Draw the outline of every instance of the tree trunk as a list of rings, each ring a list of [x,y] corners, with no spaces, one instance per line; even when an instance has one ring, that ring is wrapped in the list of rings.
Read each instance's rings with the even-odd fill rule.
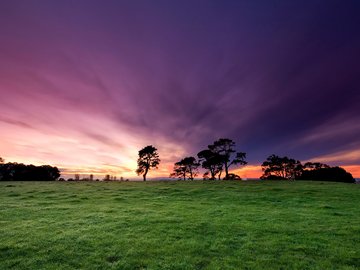
[[[228,180],[228,165],[229,164],[225,163],[225,172],[226,176],[225,174],[225,179]]]
[[[210,169],[211,176],[211,180],[215,180],[215,174],[214,170],[212,170]]]
[[[143,181],[146,181],[146,176],[148,172],[148,168],[147,167],[143,176]]]

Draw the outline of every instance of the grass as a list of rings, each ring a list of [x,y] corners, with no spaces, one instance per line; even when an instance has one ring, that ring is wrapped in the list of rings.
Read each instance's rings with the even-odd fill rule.
[[[83,182],[0,182],[0,269],[360,269],[360,185],[339,183],[303,182],[236,182],[232,181],[210,182],[203,181],[177,182]]]

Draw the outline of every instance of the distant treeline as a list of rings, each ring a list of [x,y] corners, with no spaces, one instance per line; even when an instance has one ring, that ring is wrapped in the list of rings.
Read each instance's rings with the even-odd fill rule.
[[[185,180],[192,180],[198,175],[200,166],[204,169],[203,180],[241,180],[240,176],[230,172],[230,167],[243,166],[247,164],[245,152],[237,152],[234,141],[226,138],[221,138],[198,153],[196,158],[192,156],[188,156],[175,163],[170,177]],[[352,183],[356,182],[351,174],[340,167],[332,167],[326,164],[315,162],[308,162],[303,164],[298,160],[287,157],[282,157],[275,155],[271,155],[261,164],[263,174],[260,178],[263,180],[300,180],[333,181]],[[4,161],[0,156],[0,181],[52,181],[57,180],[60,176],[60,172],[58,168],[47,165],[40,166],[28,165],[17,163],[4,163]],[[146,176],[151,169],[156,169],[161,162],[157,149],[150,144],[139,151],[138,165],[136,173],[143,176],[143,180],[146,181]],[[116,177],[112,177],[108,174],[103,181],[116,180]],[[77,181],[80,180],[80,175],[76,174],[74,179],[68,179]],[[88,178],[82,180],[94,181],[93,174]]]
[[[60,178],[59,181],[95,181],[122,181],[129,181],[129,179],[124,179],[124,177],[117,178],[116,176],[108,175],[110,174],[106,175],[105,176],[103,179],[98,178],[94,178],[94,175],[92,174],[89,175],[89,177],[85,177],[81,178],[80,175],[81,174],[76,174],[75,173],[74,178],[69,178],[66,180],[64,178]]]
[[[236,145],[233,140],[225,138],[220,138],[209,145],[206,149],[202,150],[197,154],[197,158],[193,156],[187,156],[174,164],[173,172],[170,175],[171,178],[177,178],[183,180],[193,180],[198,174],[200,165],[205,171],[202,178],[205,180],[241,180],[241,176],[229,172],[231,167],[247,165],[246,153],[236,151]],[[295,159],[287,157],[282,157],[275,155],[271,155],[261,165],[263,173],[260,179],[267,180],[308,180],[331,181],[335,181],[353,183],[355,181],[351,174],[339,167],[331,167],[328,165],[316,162],[308,162],[304,164]],[[156,169],[161,162],[157,149],[150,144],[139,151],[137,174],[143,176],[143,180],[146,181],[146,177],[150,169]]]
[[[353,183],[356,181],[351,174],[344,169],[340,167],[332,167],[326,164],[321,163],[317,162],[308,162],[303,164],[298,160],[291,158],[286,157],[282,157],[275,155],[271,155],[262,164],[262,168],[263,174],[260,179],[269,180],[303,180],[326,181],[331,181]]]
[[[53,181],[57,180],[60,176],[60,172],[57,167],[53,167],[49,165],[38,166],[32,165],[27,165],[20,163],[3,163],[3,158],[0,161],[0,181]]]

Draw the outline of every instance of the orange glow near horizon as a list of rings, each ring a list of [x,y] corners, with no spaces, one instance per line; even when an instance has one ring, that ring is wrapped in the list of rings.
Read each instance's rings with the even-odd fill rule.
[[[185,147],[161,137],[149,134],[142,135],[138,132],[119,126],[104,118],[89,116],[83,113],[77,113],[76,118],[78,119],[75,124],[72,113],[60,110],[55,113],[64,119],[68,119],[61,129],[50,129],[40,123],[32,123],[31,127],[24,123],[8,120],[0,122],[2,132],[0,136],[0,155],[8,162],[15,162],[38,165],[47,164],[59,167],[64,177],[73,177],[77,172],[86,178],[90,173],[97,177],[101,178],[108,174],[118,177],[124,177],[132,179],[139,178],[135,173],[136,168],[137,154],[142,147],[151,144],[158,148],[161,160],[159,169],[150,171],[148,178],[161,177],[167,178],[172,171],[174,163],[188,154]],[[351,173],[356,178],[360,178],[360,164],[344,165],[340,164],[351,164],[358,156],[360,150],[351,150],[353,151],[335,153],[331,155],[321,156],[312,159],[308,161],[320,161],[325,163],[329,162],[332,166],[339,165]],[[230,171],[239,175],[243,178],[259,178],[262,174],[261,165],[250,164],[243,167]],[[50,121],[55,120],[50,117],[45,120]],[[198,177],[203,177],[201,172]]]
[[[345,1],[344,5],[332,4],[325,8],[316,1],[291,1],[291,5],[275,5],[265,0],[261,8],[252,1],[217,1],[216,5],[208,1],[194,5],[193,1],[70,1],[0,1],[0,155],[5,161],[39,165],[47,164],[59,168],[63,177],[68,179],[78,173],[85,178],[92,174],[100,179],[108,175],[133,179],[142,179],[136,173],[138,151],[149,144],[156,147],[161,160],[159,169],[149,171],[148,178],[169,178],[175,163],[188,156],[194,156],[220,138],[229,138],[235,142],[236,151],[247,152],[248,166],[231,166],[230,170],[243,178],[259,178],[262,174],[261,163],[272,154],[310,161],[318,161],[334,166],[342,166],[356,177],[360,177],[360,153],[359,58],[358,1]],[[197,178],[202,178],[205,170],[201,169]]]
[[[1,132],[0,137],[0,155],[7,162],[14,162],[38,165],[48,164],[59,168],[63,176],[72,177],[78,173],[85,177],[91,174],[102,177],[108,174],[118,177],[137,178],[135,172],[138,150],[147,145],[152,144],[157,147],[162,161],[158,169],[150,172],[149,177],[168,176],[174,160],[179,159],[185,154],[184,147],[158,136],[152,136],[148,134],[146,138],[138,133],[124,127],[118,126],[104,118],[98,118],[81,114],[76,115],[78,123],[72,121],[73,114],[62,111],[56,113],[62,115],[62,119],[70,119],[61,128],[50,130],[39,123],[30,127],[14,121],[0,121]],[[77,129],[71,128],[76,125]]]
[[[343,166],[339,166],[345,169],[346,171],[351,173],[354,178],[360,178],[360,165],[345,165]]]
[[[232,170],[231,169],[231,173],[234,173],[238,175],[242,178],[244,179],[251,178],[260,178],[260,177],[262,174],[262,170],[260,165],[247,165],[243,167],[238,169]]]
[[[237,174],[242,178],[259,178],[262,174],[262,170],[260,165],[247,165],[242,168],[230,171],[233,173]],[[339,167],[343,167],[346,171],[351,173],[354,178],[360,178],[360,165],[339,165]]]

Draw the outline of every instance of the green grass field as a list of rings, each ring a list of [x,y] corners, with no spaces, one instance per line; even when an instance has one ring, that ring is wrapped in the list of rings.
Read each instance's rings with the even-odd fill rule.
[[[0,182],[0,269],[360,269],[360,185],[339,183],[301,182],[267,182],[203,181],[175,182],[82,182]]]

